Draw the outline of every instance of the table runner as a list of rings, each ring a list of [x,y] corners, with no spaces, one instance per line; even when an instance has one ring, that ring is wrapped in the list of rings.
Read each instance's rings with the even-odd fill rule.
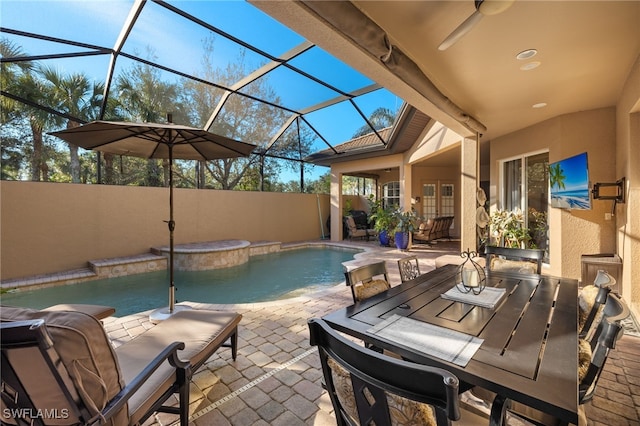
[[[483,339],[453,330],[394,314],[390,317],[367,331],[369,333],[404,346],[464,367],[483,343]]]
[[[466,293],[461,292],[458,288],[454,286],[445,293],[441,294],[442,298],[459,302],[476,305],[481,307],[493,309],[502,298],[506,292],[506,289],[502,288],[485,287],[481,293],[476,295],[472,292]]]

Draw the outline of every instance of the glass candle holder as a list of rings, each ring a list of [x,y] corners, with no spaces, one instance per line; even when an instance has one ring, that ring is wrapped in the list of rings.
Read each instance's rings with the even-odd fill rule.
[[[479,294],[485,289],[486,276],[484,268],[472,259],[479,257],[475,251],[468,250],[461,253],[461,257],[466,259],[458,266],[456,274],[456,286],[458,290],[464,293],[474,292],[472,294]]]

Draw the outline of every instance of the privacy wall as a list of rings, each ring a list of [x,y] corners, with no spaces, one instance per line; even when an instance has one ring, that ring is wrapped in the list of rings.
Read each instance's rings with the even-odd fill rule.
[[[153,246],[168,246],[169,192],[168,188],[160,188],[1,181],[0,186],[0,280],[66,271],[86,267],[88,261],[148,253]],[[321,228],[329,214],[329,195],[185,189],[174,189],[175,244],[231,239],[288,242],[318,239],[328,230]]]

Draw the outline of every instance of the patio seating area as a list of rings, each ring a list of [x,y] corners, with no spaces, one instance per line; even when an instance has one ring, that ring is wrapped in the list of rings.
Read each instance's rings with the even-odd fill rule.
[[[196,425],[335,425],[331,401],[321,385],[322,374],[316,348],[310,346],[307,319],[321,316],[352,303],[352,295],[347,285],[339,285],[328,290],[282,301],[233,305],[214,305],[185,302],[195,307],[238,312],[243,318],[239,325],[238,356],[236,361],[231,360],[231,350],[219,349],[193,376],[190,391],[190,422]],[[591,425],[631,425],[640,423],[640,364],[637,360],[640,355],[640,335],[632,323],[627,323],[628,329],[608,361],[594,398],[585,408]],[[358,241],[347,243],[353,246],[366,248],[352,263],[356,265],[381,260],[385,261],[392,287],[401,283],[397,262],[400,258],[416,254],[422,273],[435,268],[435,259],[443,255],[455,255],[458,250],[458,242],[440,242],[428,249],[422,247],[410,252],[402,252],[394,248],[384,248],[373,242]],[[147,312],[122,318],[112,317],[105,319],[104,325],[115,347],[154,326],[149,321]],[[175,415],[157,414],[144,424],[171,424],[179,421]]]

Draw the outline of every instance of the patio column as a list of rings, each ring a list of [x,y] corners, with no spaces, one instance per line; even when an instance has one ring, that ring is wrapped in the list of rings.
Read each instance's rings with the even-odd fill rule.
[[[411,164],[405,163],[403,162],[399,167],[399,173],[401,205],[403,211],[407,211],[411,210],[412,204],[412,175],[411,171],[412,167]]]
[[[331,204],[330,213],[331,217],[330,226],[331,227],[330,231],[331,241],[341,241],[343,237],[342,233],[343,229],[342,222],[342,173],[337,172],[332,166],[330,177],[331,178],[330,185],[330,206]]]
[[[478,140],[467,138],[463,138],[461,146],[461,198],[460,207],[461,219],[460,223],[461,229],[461,250],[469,249],[473,250],[477,250],[476,218],[475,220],[477,206],[476,195],[476,190],[479,185],[478,172]]]

